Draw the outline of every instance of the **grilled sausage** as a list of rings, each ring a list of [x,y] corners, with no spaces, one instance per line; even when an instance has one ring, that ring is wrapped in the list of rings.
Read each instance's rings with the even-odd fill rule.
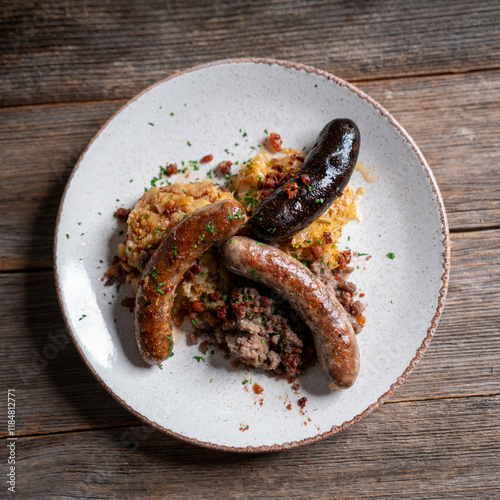
[[[360,144],[360,132],[355,123],[348,119],[337,119],[328,123],[319,134],[316,144],[309,153],[297,174],[291,178],[287,184],[280,187],[265,199],[249,222],[253,234],[258,240],[270,243],[285,241],[304,228],[328,209],[337,197],[341,195],[351,176],[357,160]]]
[[[312,333],[320,365],[324,372],[329,376],[337,388],[349,388],[355,381],[359,371],[359,351],[356,338],[347,314],[336,298],[334,293],[325,285],[305,266],[295,259],[275,247],[257,242],[247,237],[236,236],[222,245],[221,252],[225,265],[233,272],[268,286],[290,303],[309,327]]]
[[[144,270],[136,298],[135,317],[135,335],[140,354],[144,361],[149,364],[159,364],[170,356],[173,348],[171,313],[177,284],[182,280],[184,274],[194,263],[195,259],[199,257],[213,245],[223,241],[236,233],[246,220],[246,216],[243,206],[235,200],[223,200],[204,207],[191,214],[175,226],[150,259]]]

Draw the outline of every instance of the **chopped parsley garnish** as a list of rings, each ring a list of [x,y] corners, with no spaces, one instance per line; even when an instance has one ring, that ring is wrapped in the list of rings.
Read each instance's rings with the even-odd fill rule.
[[[244,385],[250,382],[249,381],[249,380],[246,379],[242,381],[242,385]]]
[[[395,258],[395,254],[393,252],[389,252],[387,255],[388,258],[393,259]]]
[[[153,126],[155,125],[151,122],[149,122],[150,127],[151,126]]]
[[[318,199],[316,199],[315,202],[318,203],[323,203],[324,201],[324,199],[322,198]]]
[[[149,217],[149,214],[145,214],[141,216],[141,219],[144,219]]]
[[[370,254],[366,253],[358,253],[358,257],[361,256],[366,256]],[[389,257],[389,254],[388,255]]]
[[[156,287],[156,291],[162,295],[164,295],[164,292],[159,288],[162,286],[167,283],[165,282],[167,281],[160,283],[158,283]]]
[[[205,358],[204,358],[201,356],[193,356],[193,360],[194,359],[199,363],[201,361],[205,362]]]
[[[68,234],[66,234],[66,238],[69,239],[70,237],[70,235]]]
[[[79,322],[80,321],[86,317],[88,316],[84,314],[83,313],[81,318],[79,318]]]
[[[263,278],[263,276],[259,274],[256,270],[253,270],[249,273],[256,278]]]
[[[190,147],[193,145],[189,142],[191,141],[187,141],[187,145]]]
[[[161,371],[163,369],[162,364],[158,365],[158,367]]]
[[[158,277],[158,268],[155,268],[153,272],[151,272],[150,270],[149,275],[152,276],[153,280],[156,281]]]
[[[205,227],[206,230],[212,234],[214,234],[214,227],[211,221],[209,221]]]

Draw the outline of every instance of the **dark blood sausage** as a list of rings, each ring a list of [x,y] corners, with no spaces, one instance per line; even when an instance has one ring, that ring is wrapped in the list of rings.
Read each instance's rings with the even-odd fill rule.
[[[323,129],[319,135],[316,143],[306,158],[301,168],[295,176],[291,178],[287,184],[280,187],[265,199],[249,222],[250,227],[256,239],[270,243],[285,241],[304,228],[324,212],[341,195],[351,176],[357,160],[360,144],[360,133],[355,123],[348,119],[337,119],[328,123]],[[289,185],[295,186],[294,182],[298,186],[298,190],[294,190],[291,198]]]
[[[185,272],[195,263],[195,259],[199,257],[213,245],[223,241],[236,233],[246,220],[246,216],[243,206],[235,200],[223,200],[204,207],[191,214],[175,226],[150,259],[144,270],[136,298],[135,317],[135,335],[140,354],[144,361],[149,364],[159,364],[170,356],[173,348],[171,313],[175,295],[175,288],[182,279]]]
[[[359,351],[356,338],[347,314],[336,298],[334,293],[325,285],[305,266],[295,259],[273,246],[259,243],[249,238],[238,236],[226,242],[222,247],[221,252],[225,265],[234,273],[251,279],[267,286],[282,296],[294,308],[311,330],[315,345],[320,366],[338,388],[347,388],[353,385],[359,372]]]

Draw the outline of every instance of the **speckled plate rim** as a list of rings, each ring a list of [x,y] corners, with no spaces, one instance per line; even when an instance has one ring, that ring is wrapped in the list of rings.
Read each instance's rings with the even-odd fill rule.
[[[179,71],[147,88],[130,100],[109,118],[89,143],[78,160],[67,182],[59,207],[56,221],[53,257],[56,291],[66,328],[70,335],[77,350],[91,372],[104,389],[125,408],[138,418],[160,431],[194,445],[218,450],[243,453],[271,452],[293,448],[325,439],[345,429],[358,422],[383,404],[403,383],[419,362],[430,343],[435,332],[443,310],[448,288],[450,269],[450,248],[449,229],[443,200],[435,178],[424,156],[414,141],[406,131],[388,111],[371,97],[353,85],[332,74],[304,64],[268,58],[236,58],[220,60],[195,66],[185,70]],[[109,388],[96,371],[83,352],[71,327],[64,308],[64,302],[61,291],[56,256],[58,242],[57,237],[63,207],[70,184],[82,160],[93,143],[113,119],[132,103],[155,87],[181,75],[219,65],[227,65],[245,63],[275,65],[320,76],[352,92],[365,101],[380,113],[401,135],[410,146],[416,155],[429,182],[439,210],[442,238],[442,266],[441,285],[436,309],[427,332],[426,336],[407,367],[386,392],[359,414],[339,426],[334,426],[328,431],[306,439],[268,446],[231,447],[198,440],[181,435],[150,420],[127,404]]]

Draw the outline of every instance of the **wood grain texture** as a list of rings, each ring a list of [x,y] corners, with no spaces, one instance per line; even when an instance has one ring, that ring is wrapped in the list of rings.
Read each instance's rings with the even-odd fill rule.
[[[385,405],[377,414],[370,416],[357,425],[327,440],[308,446],[283,452],[248,456],[213,451],[194,447],[140,426],[21,439],[17,442],[19,491],[24,498],[140,498],[198,499],[217,498],[299,499],[340,498],[493,498],[499,494],[500,447],[500,396]]]
[[[0,364],[5,372],[0,388],[18,387],[18,435],[42,434],[132,424],[138,422],[108,396],[92,376],[68,339],[56,299],[52,273],[29,272],[0,274],[0,302],[5,310],[0,323]],[[500,303],[500,230],[454,235],[452,275],[445,312],[436,335],[422,361],[400,390],[390,399],[394,402],[476,395],[500,394],[500,335],[500,321],[498,315]],[[0,428],[0,437],[5,436],[6,428]]]
[[[500,71],[491,71],[484,73],[435,78],[401,79],[364,84],[362,88],[387,107],[417,141],[433,170],[444,198],[451,228],[456,231],[475,228],[496,227],[500,218],[500,150],[497,138],[500,119]],[[54,105],[0,109],[0,198],[3,202],[3,216],[0,220],[0,232],[4,235],[0,244],[0,270],[50,266],[52,259],[53,237],[56,214],[65,183],[75,162],[90,140],[100,127],[123,103],[119,101],[66,105]],[[152,166],[152,176],[156,174],[157,166]]]
[[[3,1],[0,10],[0,104],[4,105],[128,98],[149,85],[179,70],[218,59],[241,57],[272,57],[314,65],[352,81],[414,75],[460,72],[499,67],[500,6],[496,0],[434,2],[430,0],[400,2],[396,0],[367,1],[243,0],[212,2],[207,0],[169,1],[158,0],[145,2],[121,0],[103,2],[74,0],[42,2],[33,0],[21,2]]]
[[[2,237],[0,245],[0,270],[48,267],[52,265],[53,240],[56,215],[67,180],[76,162],[88,143],[98,130],[122,103],[111,102],[84,106],[73,105],[12,109],[0,109],[0,195],[3,216],[0,220],[0,233]]]
[[[488,227],[499,227],[500,217],[500,180],[498,135],[497,126],[500,121],[500,73],[495,71],[462,76],[425,77],[417,79],[402,79],[363,84],[359,86],[390,111],[409,133],[421,149],[435,175],[445,203],[451,229],[455,231]]]
[[[498,131],[500,120],[500,3],[496,0],[401,1],[397,0],[220,0],[105,0],[5,0],[0,4],[0,357],[0,393],[16,387],[17,490],[21,498],[259,498],[266,499],[401,498],[500,498],[500,181]],[[152,430],[122,408],[94,379],[67,335],[57,302],[51,266],[55,219],[64,186],[77,159],[99,128],[127,100],[151,84],[191,66],[229,57],[272,57],[313,65],[356,84],[388,109],[418,143],[432,168],[444,198],[452,232],[452,269],[448,300],[434,340],[414,372],[385,405],[356,425],[325,441],[285,452],[247,456],[198,448]],[[0,427],[0,444],[6,447],[6,425]],[[0,420],[7,422],[6,405],[1,404]]]

